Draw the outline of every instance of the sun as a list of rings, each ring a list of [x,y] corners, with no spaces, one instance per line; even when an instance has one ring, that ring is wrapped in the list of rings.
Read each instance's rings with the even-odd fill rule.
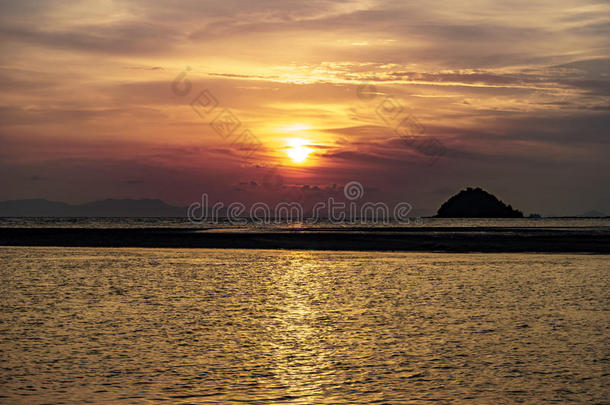
[[[296,163],[301,163],[305,161],[313,150],[304,145],[307,145],[307,141],[302,139],[294,138],[288,140],[288,146],[286,150],[287,155]]]

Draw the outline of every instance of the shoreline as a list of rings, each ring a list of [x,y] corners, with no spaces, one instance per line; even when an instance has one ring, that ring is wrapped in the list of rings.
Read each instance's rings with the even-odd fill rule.
[[[463,253],[579,253],[610,254],[610,230],[606,228],[496,228],[421,228],[370,229],[296,230],[250,231],[221,230],[193,228],[0,228],[0,246],[111,247],[157,248],[267,249],[315,250],[338,251],[395,251]]]

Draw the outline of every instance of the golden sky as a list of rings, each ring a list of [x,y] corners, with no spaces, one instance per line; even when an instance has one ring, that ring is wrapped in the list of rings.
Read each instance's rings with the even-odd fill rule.
[[[610,211],[609,157],[610,99],[610,3],[603,1],[574,0],[536,1],[237,1],[33,1],[0,1],[0,168],[5,174],[0,199],[44,198],[75,203],[105,198],[159,198],[171,204],[189,204],[204,192],[226,201],[284,198],[291,189],[313,198],[354,179],[362,183],[371,198],[408,201],[424,213],[432,213],[445,198],[467,185],[483,186],[524,211],[548,214],[578,214],[591,209]],[[407,143],[396,129],[395,108],[416,122],[415,144],[434,142],[438,155]],[[240,122],[233,135],[223,138],[210,123],[226,110]],[[201,116],[190,105],[204,89],[218,104],[211,114]],[[261,144],[254,152],[235,139],[246,130]],[[269,178],[280,178],[281,186],[268,190]],[[374,85],[364,98],[360,92],[365,84]]]

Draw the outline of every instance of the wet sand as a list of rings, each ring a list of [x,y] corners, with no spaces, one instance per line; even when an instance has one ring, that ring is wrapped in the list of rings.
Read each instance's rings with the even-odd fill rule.
[[[264,231],[248,231],[193,228],[189,229],[166,228],[112,229],[69,228],[0,228],[0,245],[11,246],[105,247],[195,248],[272,249],[359,251],[427,251],[450,252],[534,252],[557,253],[610,253],[610,230],[604,227],[596,228],[513,228],[509,227],[487,228],[446,228],[407,227],[403,228],[336,228],[323,230],[310,228]]]

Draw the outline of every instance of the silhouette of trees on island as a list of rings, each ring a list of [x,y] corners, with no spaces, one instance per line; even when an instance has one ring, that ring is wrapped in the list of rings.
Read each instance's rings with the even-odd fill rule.
[[[437,212],[437,217],[452,218],[523,218],[523,212],[513,209],[511,205],[507,205],[493,195],[478,187],[476,188],[468,187],[452,197],[440,206]]]

